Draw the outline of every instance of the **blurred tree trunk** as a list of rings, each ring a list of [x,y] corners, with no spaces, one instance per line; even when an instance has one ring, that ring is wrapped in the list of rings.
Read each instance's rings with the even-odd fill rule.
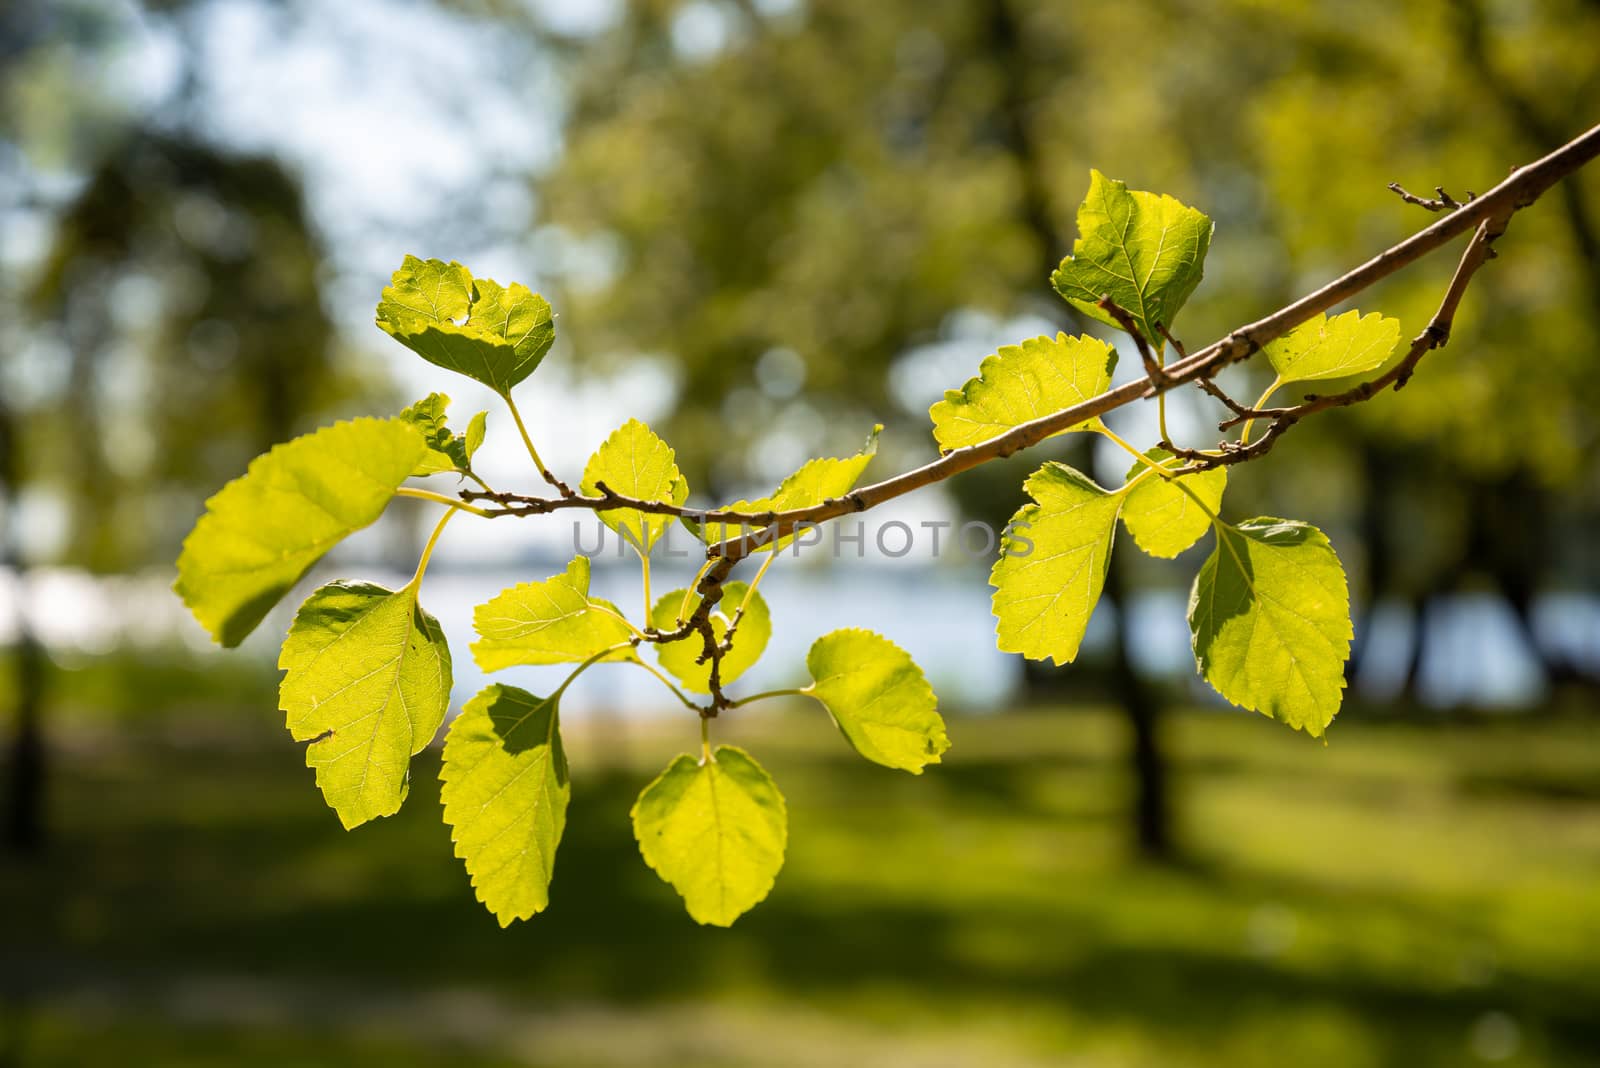
[[[43,849],[45,834],[44,804],[46,775],[46,755],[43,737],[44,669],[43,650],[33,636],[24,597],[26,570],[21,550],[18,509],[22,462],[17,445],[19,437],[12,411],[0,399],[0,487],[6,507],[4,525],[0,529],[0,566],[9,570],[16,599],[13,612],[17,637],[12,649],[14,683],[11,712],[14,727],[7,747],[6,766],[4,846],[8,852],[31,855]]]
[[[1549,530],[1550,496],[1529,473],[1514,472],[1499,484],[1473,495],[1474,531],[1484,539],[1481,556],[1496,587],[1504,597],[1528,645],[1553,685],[1573,684],[1600,685],[1600,678],[1557,650],[1549,649],[1539,638],[1533,622],[1533,608],[1547,556],[1537,543],[1537,536]],[[1553,112],[1498,66],[1491,52],[1492,38],[1483,0],[1453,0],[1456,45],[1501,116],[1515,130],[1530,151],[1544,152],[1565,137],[1569,117],[1565,107]],[[1591,296],[1600,302],[1600,231],[1583,182],[1566,181],[1558,189],[1567,224],[1563,231],[1575,248],[1577,262]]]
[[[1387,520],[1393,501],[1395,469],[1392,456],[1380,446],[1370,442],[1362,442],[1360,446],[1364,493],[1359,508],[1358,525],[1365,553],[1366,595],[1361,624],[1355,627],[1355,635],[1345,673],[1347,683],[1354,684],[1369,651],[1372,620],[1380,599],[1393,588],[1395,576],[1393,545],[1390,540]]]
[[[1468,557],[1481,565],[1510,609],[1526,647],[1540,665],[1548,682],[1554,686],[1596,682],[1580,665],[1542,640],[1535,624],[1534,611],[1549,556],[1544,539],[1553,528],[1550,494],[1525,472],[1514,472],[1492,483],[1473,483]]]
[[[1158,694],[1141,678],[1128,653],[1135,639],[1123,581],[1123,568],[1113,553],[1102,597],[1114,613],[1116,624],[1109,653],[1111,689],[1131,728],[1130,766],[1135,783],[1134,842],[1141,855],[1156,860],[1170,859],[1175,852],[1168,803],[1167,764],[1161,748],[1158,724],[1161,709]],[[1028,56],[1012,0],[989,0],[988,45],[1002,86],[997,118],[1000,140],[1017,161],[1021,180],[1021,214],[1038,247],[1040,279],[1048,278],[1057,265],[1057,253],[1064,243],[1056,232],[1042,158],[1030,129],[1028,76],[1038,58]],[[1067,314],[1065,302],[1056,302],[1055,315]],[[1085,461],[1092,458],[1092,448],[1083,449]]]
[[[1131,754],[1134,785],[1135,842],[1141,854],[1151,859],[1169,859],[1176,853],[1171,828],[1168,786],[1168,765],[1162,748],[1160,731],[1161,707],[1156,693],[1139,674],[1128,653],[1133,636],[1124,582],[1126,564],[1114,553],[1109,562],[1103,597],[1115,607],[1117,626],[1110,655],[1113,689],[1130,725],[1132,745]]]

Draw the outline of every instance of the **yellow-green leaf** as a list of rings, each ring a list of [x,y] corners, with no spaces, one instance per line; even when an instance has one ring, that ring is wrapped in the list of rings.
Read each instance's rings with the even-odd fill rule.
[[[557,697],[539,698],[519,688],[497,684],[489,686],[467,703],[448,731],[440,776],[444,821],[451,827],[456,856],[464,861],[477,896],[504,928],[514,920],[528,918],[546,908],[556,852],[564,830],[571,793],[567,762],[560,735]]]
[[[327,801],[347,829],[398,810],[406,794],[410,759],[433,739],[449,706],[452,661],[439,623],[417,605],[415,586],[393,591],[368,583],[332,583],[316,590],[299,609],[282,648],[278,666],[286,672],[280,687],[280,704],[294,740],[310,742],[306,758]]]
[[[676,465],[673,450],[639,420],[629,420],[610,435],[590,459],[584,471],[582,489],[585,494],[597,494],[597,483],[603,482],[616,493],[637,499],[680,505],[688,498],[689,486]],[[675,521],[675,517],[625,508],[598,512],[599,518],[622,536],[641,554],[648,554],[655,543]]]
[[[473,416],[465,434],[455,434],[449,429],[446,413],[451,398],[441,393],[433,393],[402,410],[398,417],[415,425],[422,434],[429,448],[413,472],[416,477],[445,472],[471,473],[471,457],[482,442],[486,426],[487,412],[480,412]]]
[[[174,588],[198,620],[221,645],[232,647],[242,641],[318,559],[343,538],[376,520],[399,487],[423,459],[427,446],[417,428],[404,420],[360,419],[327,427],[278,446],[251,462],[245,475],[232,481],[206,502],[206,510],[186,540],[177,564],[178,576]]]
[[[1321,314],[1264,346],[1263,351],[1282,383],[1340,378],[1372,371],[1384,364],[1400,340],[1400,320],[1373,313],[1363,316],[1353,310],[1331,318]]]
[[[590,561],[580,555],[571,561],[566,571],[542,581],[519,584],[509,588],[474,610],[474,627],[480,638],[470,646],[477,665],[486,672],[516,665],[534,665],[582,662],[612,646],[627,642],[633,632],[615,608],[605,602],[589,598]],[[625,659],[631,651],[620,649],[612,659]]]
[[[1123,182],[1108,179],[1098,171],[1092,171],[1090,188],[1077,216],[1079,235],[1072,252],[1052,275],[1052,283],[1063,298],[1087,316],[1120,328],[1116,319],[1097,305],[1105,293],[1130,314],[1147,341],[1159,351],[1165,342],[1156,325],[1169,326],[1200,281],[1214,225],[1207,216],[1169,196],[1129,190]]]
[[[1121,514],[1122,521],[1141,549],[1152,556],[1169,559],[1175,557],[1196,543],[1210,527],[1213,516],[1217,514],[1227,483],[1226,467],[1218,467],[1172,480],[1154,473],[1145,476],[1126,495]],[[1169,451],[1157,447],[1147,451],[1144,455],[1168,468],[1182,465]],[[1151,469],[1136,461],[1127,475],[1130,480]]]
[[[1111,346],[1090,336],[1070,337],[1061,332],[1055,338],[1039,337],[1001,348],[981,362],[979,376],[968,381],[960,390],[948,390],[944,399],[930,408],[934,437],[944,452],[985,442],[1019,425],[1071,407],[1107,391],[1118,356]],[[1075,425],[1065,432],[1093,429],[1099,422],[1098,418]]]
[[[1188,611],[1199,673],[1224,697],[1243,708],[1257,711],[1319,737],[1338,712],[1345,683],[1344,668],[1353,635],[1346,578],[1337,556],[1324,534],[1309,524],[1260,516],[1237,525],[1217,525],[1218,545],[1197,574]]]
[[[932,688],[909,654],[884,637],[863,629],[836,630],[815,641],[809,652],[806,665],[814,681],[805,691],[822,703],[851,746],[864,757],[885,766],[920,774],[926,764],[937,763],[950,745]]]
[[[860,452],[847,458],[813,458],[784,480],[772,495],[752,501],[741,500],[725,506],[725,510],[754,514],[785,511],[811,507],[851,491],[877,451],[878,437],[883,428],[877,424]],[[702,525],[686,518],[685,525],[706,543],[713,545],[733,539],[750,536],[759,531],[760,527],[712,522]],[[774,551],[788,546],[798,535],[791,533],[760,547],[754,551]]]
[[[487,411],[479,411],[470,418],[467,428],[462,437],[462,447],[467,465],[470,466],[470,461],[482,444],[486,434]]]
[[[741,749],[723,745],[704,763],[682,754],[641,793],[631,812],[635,835],[646,863],[681,894],[691,918],[702,924],[727,926],[767,896],[782,866],[788,833],[785,801],[767,772]]]
[[[724,587],[723,597],[711,614],[710,620],[717,642],[723,641],[733,617],[743,605],[744,609],[731,646],[720,662],[720,684],[726,685],[734,681],[759,659],[770,638],[771,626],[768,606],[757,590],[752,592],[745,582],[731,582]],[[696,663],[703,650],[703,638],[699,633],[675,642],[656,645],[659,664],[678,679],[687,690],[709,695],[709,663]],[[696,611],[701,599],[694,591],[678,589],[660,598],[651,610],[651,625],[664,633],[677,629],[681,620]]]
[[[1103,587],[1122,497],[1105,490],[1074,469],[1056,462],[1045,463],[1023,485],[1034,502],[1015,513],[1002,540],[1001,556],[991,571],[992,609],[998,620],[998,648],[1037,660],[1050,659],[1058,665],[1074,660]]]
[[[505,288],[490,279],[474,279],[460,263],[421,259],[408,255],[384,291],[376,313],[378,326],[430,362],[476,379],[503,395],[534,371],[553,343],[555,332],[552,311],[544,298],[517,282]]]

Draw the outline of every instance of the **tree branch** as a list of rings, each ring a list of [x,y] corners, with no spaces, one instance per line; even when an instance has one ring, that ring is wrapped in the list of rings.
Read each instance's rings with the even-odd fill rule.
[[[704,649],[698,661],[710,663],[711,704],[701,712],[709,718],[732,704],[720,688],[720,665],[725,646],[717,641],[709,617],[722,598],[724,582],[736,564],[756,550],[798,529],[867,509],[1029,447],[1075,425],[1194,381],[1235,414],[1222,428],[1250,419],[1272,420],[1262,437],[1247,445],[1225,442],[1214,453],[1164,444],[1188,464],[1173,475],[1244,462],[1265,454],[1296,422],[1319,411],[1363,402],[1390,386],[1403,387],[1424,355],[1447,342],[1457,308],[1472,277],[1494,254],[1492,246],[1513,215],[1600,154],[1600,126],[1595,126],[1537,161],[1513,170],[1509,177],[1481,196],[1457,203],[1440,191],[1439,209],[1397,188],[1401,196],[1431,210],[1451,209],[1443,218],[1302,298],[1188,355],[1163,328],[1181,359],[1162,368],[1126,312],[1107,297],[1099,303],[1128,330],[1145,364],[1145,376],[1072,406],[1020,425],[981,444],[955,449],[918,468],[805,508],[758,512],[696,509],[622,495],[600,482],[594,496],[578,494],[546,475],[561,495],[558,500],[476,490],[461,490],[463,501],[491,500],[503,507],[487,515],[540,515],[568,508],[604,511],[622,508],[761,529],[707,547],[708,567],[694,587],[701,599],[691,616],[671,632],[646,628],[643,640],[661,644],[700,635]],[[1473,234],[1432,321],[1412,343],[1405,357],[1385,374],[1337,395],[1307,397],[1302,404],[1286,408],[1255,410],[1233,400],[1211,380],[1224,367],[1247,358],[1298,325],[1348,299],[1468,232]]]
[[[1192,457],[1190,463],[1175,472],[1175,476],[1256,459],[1270,451],[1280,437],[1306,416],[1335,407],[1349,406],[1369,400],[1391,385],[1398,391],[1407,384],[1424,355],[1448,342],[1459,305],[1475,273],[1495,255],[1493,244],[1503,233],[1515,208],[1508,208],[1502,214],[1483,220],[1465,249],[1437,310],[1423,331],[1414,338],[1405,356],[1384,374],[1339,393],[1324,396],[1308,395],[1302,404],[1286,408],[1263,410],[1257,417],[1270,417],[1272,421],[1266,433],[1259,439],[1247,445],[1225,443],[1220,453]]]
[[[1392,182],[1386,187],[1395,193],[1404,201],[1434,213],[1449,210],[1454,210],[1461,207],[1461,203],[1448,194],[1442,186],[1435,186],[1436,198],[1424,198],[1411,193],[1396,182]],[[1475,199],[1475,194],[1469,190],[1466,195],[1468,201]]]

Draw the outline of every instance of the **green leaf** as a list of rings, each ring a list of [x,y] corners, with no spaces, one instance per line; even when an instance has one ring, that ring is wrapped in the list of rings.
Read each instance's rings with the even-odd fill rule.
[[[313,564],[340,540],[375,521],[425,454],[426,445],[414,426],[402,420],[360,419],[327,427],[278,446],[251,462],[245,475],[232,481],[206,502],[206,510],[182,546],[174,588],[197,619],[222,646],[237,646]]]
[[[934,435],[943,452],[985,442],[1017,426],[1093,398],[1108,390],[1118,355],[1110,345],[1089,336],[1071,338],[1060,332],[1056,338],[1038,337],[1014,346],[1005,346],[981,362],[979,377],[971,379],[959,390],[948,390],[944,399],[930,407]],[[1066,432],[1094,429],[1101,421],[1093,418],[1070,428]]]
[[[371,583],[333,583],[319,588],[300,607],[283,645],[278,665],[286,673],[280,687],[280,703],[293,739],[308,742],[307,765],[315,769],[317,784],[347,829],[397,811],[406,795],[410,758],[429,744],[442,723],[448,707],[451,683],[451,656],[438,622],[418,606],[414,585],[395,592]]]
[[[503,395],[534,371],[553,343],[555,331],[551,309],[545,299],[517,282],[505,288],[489,279],[474,280],[463,265],[408,256],[383,292],[376,314],[378,326],[430,362],[476,379]]]
[[[852,489],[876,453],[882,425],[876,424],[859,452],[847,458],[814,458],[783,480],[772,499],[775,510],[784,511],[810,507],[843,495]]]
[[[471,458],[482,441],[486,426],[487,412],[476,413],[464,435],[452,434],[447,422],[446,410],[451,400],[446,394],[432,393],[401,411],[399,418],[415,425],[422,434],[429,449],[411,474],[419,477],[437,473],[454,471],[463,474],[471,473]]]
[[[687,498],[690,489],[675,463],[673,450],[640,421],[630,420],[614,431],[593,455],[586,466],[581,487],[584,494],[597,494],[597,483],[603,482],[613,491],[632,498],[681,505]],[[625,538],[642,554],[647,554],[666,530],[675,523],[674,517],[625,508],[598,512],[599,518]]]
[[[1200,281],[1214,225],[1206,215],[1168,196],[1129,190],[1123,182],[1110,180],[1098,171],[1091,171],[1090,189],[1076,216],[1080,235],[1071,254],[1063,260],[1050,279],[1060,295],[1085,314],[1114,327],[1121,325],[1097,304],[1103,294],[1109,294],[1117,304],[1129,312],[1145,339],[1158,351],[1165,342],[1156,324],[1169,326]]]
[[[445,413],[450,397],[439,393],[433,393],[403,409],[397,417],[417,427],[429,447],[411,474],[419,477],[457,469],[455,461],[447,451],[452,436],[447,425]]]
[[[1140,548],[1152,556],[1169,559],[1175,557],[1196,543],[1210,527],[1213,515],[1217,514],[1227,483],[1226,467],[1217,467],[1173,480],[1152,473],[1127,492],[1121,515],[1122,520]],[[1169,451],[1157,447],[1147,451],[1145,455],[1168,468],[1181,465]],[[1135,462],[1128,474],[1129,480],[1150,469],[1144,463]]]
[[[759,659],[770,640],[771,626],[768,607],[758,591],[752,593],[745,582],[732,582],[725,585],[723,598],[711,614],[710,620],[716,640],[720,642],[725,637],[733,615],[750,595],[728,653],[721,658],[720,681],[724,686],[734,681]],[[710,665],[695,662],[703,651],[703,637],[697,633],[686,638],[656,646],[660,666],[679,679],[686,689],[708,695]],[[680,588],[660,598],[651,611],[651,625],[662,631],[675,630],[686,617],[697,609],[701,599],[698,594]]]
[[[710,760],[702,763],[682,754],[641,793],[631,812],[635,833],[645,862],[680,893],[692,918],[702,924],[727,926],[767,896],[783,863],[787,834],[786,802],[770,777],[743,749],[721,745]]]
[[[1319,737],[1338,712],[1345,683],[1344,668],[1353,634],[1345,575],[1337,556],[1322,531],[1303,523],[1261,516],[1236,525],[1219,524],[1217,546],[1197,575],[1188,613],[1199,672],[1224,697],[1243,708],[1256,710]]]
[[[1263,347],[1263,351],[1282,382],[1307,381],[1340,378],[1371,371],[1382,365],[1394,350],[1400,339],[1400,320],[1372,313],[1364,317],[1353,310],[1332,318],[1320,314]]]
[[[566,757],[560,735],[557,697],[539,698],[519,688],[497,684],[489,686],[467,703],[447,734],[440,777],[444,820],[451,828],[456,854],[465,864],[478,898],[504,927],[546,909],[556,852],[564,830],[571,793]]]
[[[470,461],[483,443],[486,433],[487,411],[479,411],[470,418],[467,428],[462,438],[462,447],[467,467],[470,467]]]
[[[806,661],[814,683],[804,691],[821,702],[852,747],[861,755],[881,765],[920,774],[926,764],[937,763],[950,745],[943,720],[936,711],[936,698],[922,671],[905,651],[882,636],[866,630],[846,629],[833,631],[814,642]]]
[[[758,514],[771,511],[785,511],[811,507],[848,493],[853,488],[877,451],[878,437],[883,427],[876,424],[861,451],[851,457],[812,459],[784,480],[772,495],[752,501],[743,500],[724,506],[724,510]],[[709,545],[754,534],[761,528],[716,522],[702,524],[686,518],[683,524]],[[758,548],[756,552],[780,550],[793,542],[797,534],[791,533]]]
[[[1049,658],[1058,665],[1074,660],[1103,587],[1122,495],[1108,492],[1077,471],[1058,462],[1047,462],[1023,484],[1034,502],[1015,513],[1002,540],[1001,557],[991,570],[992,610],[998,621],[998,649],[1038,660]]]
[[[476,663],[485,672],[517,665],[537,665],[581,662],[610,647],[629,641],[633,631],[613,606],[589,598],[590,560],[580,555],[570,562],[565,572],[539,582],[524,583],[509,588],[474,610],[474,627],[481,639],[470,646]],[[632,652],[620,649],[611,659],[626,659]]]

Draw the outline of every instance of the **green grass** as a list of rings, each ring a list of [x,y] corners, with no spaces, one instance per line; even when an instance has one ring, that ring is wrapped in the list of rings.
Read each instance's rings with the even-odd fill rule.
[[[719,736],[751,747],[784,788],[791,808],[791,851],[772,897],[729,931],[698,928],[637,856],[626,814],[634,794],[697,734],[691,722],[573,737],[574,801],[547,913],[503,932],[475,902],[439,819],[435,754],[419,757],[402,814],[344,834],[285,736],[249,730],[96,731],[65,746],[55,786],[56,848],[40,866],[0,868],[0,1065],[136,1064],[189,1065],[1044,1065],[1581,1065],[1600,1059],[1600,740],[1590,722],[1522,719],[1467,725],[1340,724],[1325,747],[1255,716],[1194,713],[1170,722],[1185,864],[1158,869],[1129,859],[1119,721],[1077,712],[955,720],[947,762],[919,778],[864,764],[818,719],[719,724]]]

